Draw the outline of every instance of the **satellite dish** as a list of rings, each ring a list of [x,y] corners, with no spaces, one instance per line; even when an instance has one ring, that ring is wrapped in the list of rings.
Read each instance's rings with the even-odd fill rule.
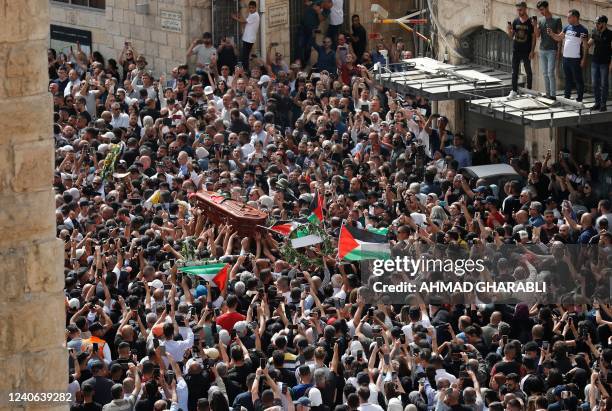
[[[372,4],[371,7],[371,11],[374,16],[374,20],[383,19],[387,19],[389,15],[388,11],[386,10],[381,6],[377,4]]]

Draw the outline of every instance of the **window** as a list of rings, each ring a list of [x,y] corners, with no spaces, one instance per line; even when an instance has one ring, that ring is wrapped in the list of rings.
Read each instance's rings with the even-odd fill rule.
[[[500,30],[490,30],[480,29],[461,40],[461,53],[470,58],[471,62],[507,72],[512,72],[512,43],[507,34]]]
[[[63,3],[69,4],[77,6],[86,7],[103,10],[105,9],[105,1],[107,0],[53,0],[54,2]]]
[[[242,32],[239,23],[232,19],[232,14],[241,14],[239,7],[239,2],[236,0],[214,0],[211,8],[213,27],[212,33],[213,37],[213,44],[218,45],[223,37],[231,37],[236,50],[240,48],[242,44],[241,39],[241,34]],[[246,18],[246,10],[242,10],[242,16]]]

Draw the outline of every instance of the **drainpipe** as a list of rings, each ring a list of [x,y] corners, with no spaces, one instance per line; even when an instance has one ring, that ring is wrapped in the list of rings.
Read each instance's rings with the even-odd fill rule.
[[[259,0],[260,26],[260,44],[261,58],[265,63],[267,55],[267,41],[266,39],[267,35],[267,27],[265,11],[265,6],[266,0]]]

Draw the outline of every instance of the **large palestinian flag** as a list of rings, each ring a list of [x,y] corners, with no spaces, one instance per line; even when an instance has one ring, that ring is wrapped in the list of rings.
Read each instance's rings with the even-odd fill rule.
[[[199,266],[194,266],[182,267],[178,269],[179,271],[189,275],[194,275],[214,284],[222,291],[225,289],[228,280],[230,265],[226,263],[218,263],[216,264],[211,264]]]
[[[341,228],[338,244],[338,258],[350,261],[357,261],[375,259],[388,259],[390,256],[390,246],[386,236],[380,235],[367,230],[364,230],[345,224]]]

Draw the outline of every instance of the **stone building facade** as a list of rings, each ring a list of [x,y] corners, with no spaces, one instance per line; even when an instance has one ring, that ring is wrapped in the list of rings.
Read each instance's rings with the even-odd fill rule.
[[[0,274],[2,285],[0,292],[0,361],[3,373],[0,383],[0,390],[3,394],[2,409],[14,408],[7,401],[9,392],[65,392],[67,379],[67,351],[63,346],[65,321],[62,260],[62,244],[55,236],[54,194],[52,189],[54,145],[52,134],[52,99],[47,90],[48,79],[45,56],[45,51],[49,43],[49,9],[47,3],[36,0],[0,0],[0,148]],[[66,405],[57,403],[55,409],[66,409]]]
[[[192,41],[206,31],[219,31],[220,26],[226,25],[228,35],[239,32],[238,26],[227,19],[227,4],[236,4],[242,15],[246,16],[248,0],[105,0],[105,7],[100,9],[75,5],[73,0],[48,0],[50,5],[51,24],[58,26],[83,30],[91,33],[93,49],[99,51],[104,57],[117,59],[126,41],[130,41],[137,52],[145,55],[154,74],[168,73],[171,68],[186,61],[186,51]],[[260,55],[265,54],[265,46],[261,50],[260,43],[278,43],[276,49],[286,56],[290,55],[292,28],[299,24],[299,16],[291,11],[301,6],[304,0],[257,0],[261,16],[260,37],[253,50]],[[380,25],[372,23],[372,16],[370,12],[371,0],[346,0],[350,14],[359,14],[368,33],[378,32],[386,36],[391,33],[401,36],[408,37],[399,27],[392,25]],[[424,0],[409,0],[401,2],[389,0],[376,1],[387,9],[391,16],[402,17],[407,10],[411,10]],[[326,29],[323,23],[321,29],[324,34]],[[350,16],[345,16],[346,21],[350,21]]]
[[[480,30],[489,32],[500,31],[505,32],[507,21],[512,20],[516,17],[515,0],[431,0],[438,24],[435,40],[438,59],[442,60],[446,54],[450,62],[456,64],[470,62],[461,52],[469,46],[466,42],[470,34]],[[513,135],[516,142],[524,142],[524,148],[529,151],[533,159],[541,160],[549,148],[555,154],[562,148],[567,147],[580,158],[592,159],[594,153],[592,145],[593,137],[612,142],[609,135],[605,136],[599,130],[610,129],[611,124],[601,126],[577,128],[565,128],[553,129],[552,136],[549,129],[537,130],[526,127],[520,131],[524,135]],[[602,14],[612,18],[612,2],[605,0],[549,0],[551,13],[562,18],[563,25],[567,24],[567,12],[571,9],[578,9],[581,14],[581,23],[590,30],[594,28],[594,19]],[[468,128],[466,118],[472,119],[467,111],[465,102],[457,101],[440,103],[439,111],[449,115],[452,130],[472,132],[475,126],[473,120]],[[543,78],[540,72],[538,51],[532,62],[533,76],[533,89],[544,91]],[[536,7],[537,0],[527,0],[529,16],[539,15]],[[563,68],[559,65],[557,72],[557,88],[561,90],[562,84],[559,80],[559,72]],[[504,124],[499,124],[497,128],[502,129]],[[461,56],[451,50],[456,49]],[[588,69],[584,74],[591,75]]]

